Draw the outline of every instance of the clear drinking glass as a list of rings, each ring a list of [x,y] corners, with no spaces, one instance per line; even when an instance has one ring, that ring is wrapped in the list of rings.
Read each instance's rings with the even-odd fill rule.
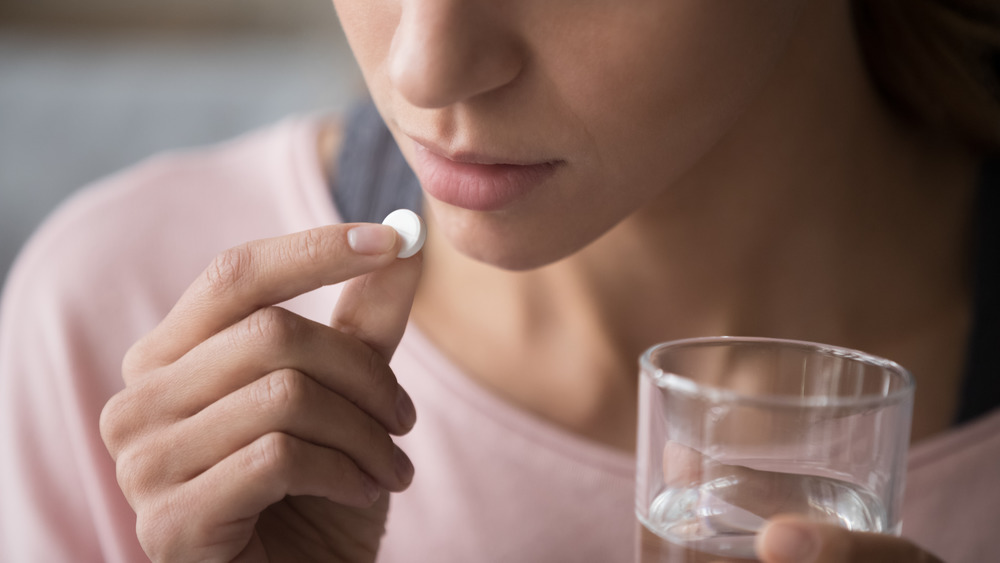
[[[898,534],[915,384],[911,375],[896,363],[853,350],[806,342],[757,338],[717,337],[669,342],[652,347],[640,358],[641,372],[638,433],[636,507],[638,526],[637,552],[640,562],[755,561],[753,546],[755,534],[772,515],[794,513],[854,530]]]

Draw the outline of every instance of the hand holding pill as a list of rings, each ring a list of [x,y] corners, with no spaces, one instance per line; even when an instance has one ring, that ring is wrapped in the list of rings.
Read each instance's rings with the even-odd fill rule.
[[[118,466],[121,488],[137,514],[137,532],[144,549],[155,559],[231,560],[237,556],[261,559],[307,554],[313,560],[363,560],[378,548],[388,505],[388,492],[406,489],[414,473],[406,454],[390,438],[408,432],[417,417],[412,403],[387,365],[405,329],[421,266],[421,259],[398,260],[418,253],[425,237],[422,221],[409,210],[386,219],[400,235],[390,241],[374,226],[343,224],[250,243],[222,252],[191,285],[162,323],[130,349],[122,368],[127,387],[107,404],[101,418],[101,434]],[[275,305],[318,287],[345,282],[329,327],[296,315]],[[358,252],[349,241],[351,230],[361,226],[386,243]]]

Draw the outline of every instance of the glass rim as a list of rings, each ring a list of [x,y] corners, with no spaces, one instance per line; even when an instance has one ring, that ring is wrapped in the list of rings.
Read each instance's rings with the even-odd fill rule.
[[[858,407],[893,404],[913,396],[916,380],[907,369],[894,361],[854,349],[802,340],[762,337],[726,336],[711,336],[680,339],[658,343],[648,348],[640,357],[641,372],[652,377],[656,385],[689,395],[700,395],[713,402],[729,402],[770,406],[797,407]],[[847,397],[825,396],[812,396],[808,397],[770,394],[749,394],[699,382],[684,376],[668,372],[653,364],[652,356],[661,350],[698,345],[735,345],[739,344],[764,344],[803,349],[852,360],[882,368],[899,377],[902,383],[900,388],[885,394],[867,394]]]

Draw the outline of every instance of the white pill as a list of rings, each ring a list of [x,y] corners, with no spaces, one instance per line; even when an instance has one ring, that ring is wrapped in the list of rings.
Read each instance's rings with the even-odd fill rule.
[[[408,258],[420,251],[426,239],[426,226],[419,215],[407,209],[399,209],[392,212],[384,219],[383,224],[391,226],[403,240],[402,246],[397,256],[399,258]]]

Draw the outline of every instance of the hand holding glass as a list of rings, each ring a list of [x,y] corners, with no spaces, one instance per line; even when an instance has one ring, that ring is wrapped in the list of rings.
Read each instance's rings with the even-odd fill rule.
[[[652,347],[641,358],[636,511],[639,527],[637,551],[641,562],[754,561],[754,536],[768,519],[779,514],[797,514],[815,520],[840,525],[850,530],[898,534],[912,410],[914,383],[911,375],[896,363],[852,350],[811,343],[770,339],[718,337],[671,342]]]

